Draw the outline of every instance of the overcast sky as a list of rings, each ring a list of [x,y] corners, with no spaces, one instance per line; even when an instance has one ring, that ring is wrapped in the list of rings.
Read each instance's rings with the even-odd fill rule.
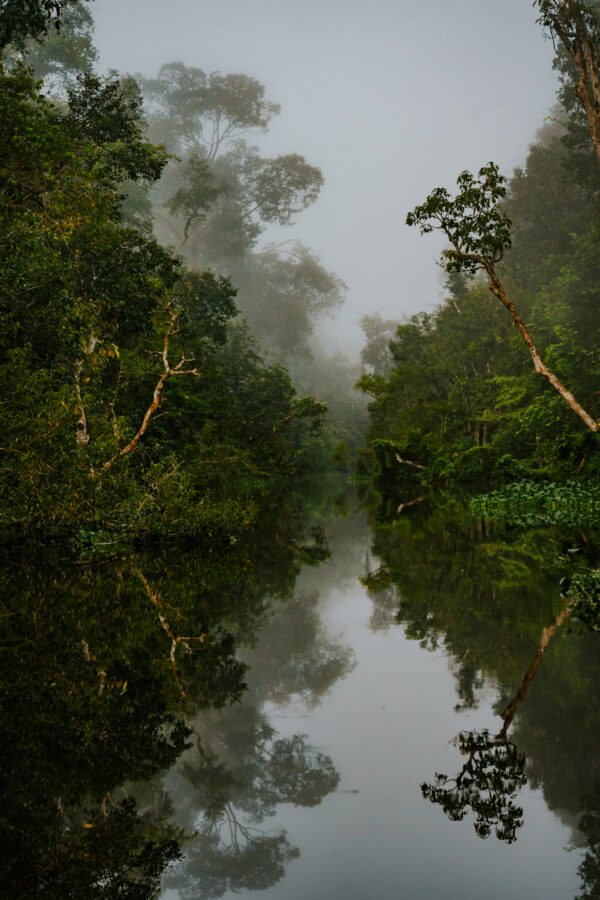
[[[525,159],[527,148],[554,101],[556,77],[552,70],[553,46],[543,38],[530,0],[279,0],[95,0],[96,38],[103,69],[112,67],[124,73],[154,74],[161,64],[175,60],[210,71],[239,72],[254,76],[266,85],[268,97],[283,107],[267,135],[254,140],[266,154],[300,153],[322,169],[327,183],[315,206],[301,214],[293,227],[269,233],[269,239],[299,238],[349,285],[346,307],[326,329],[330,348],[356,351],[362,340],[357,323],[363,313],[377,312],[392,319],[433,307],[440,297],[439,245],[435,237],[422,237],[404,225],[406,213],[439,184],[452,188],[458,173],[495,160],[507,174]]]

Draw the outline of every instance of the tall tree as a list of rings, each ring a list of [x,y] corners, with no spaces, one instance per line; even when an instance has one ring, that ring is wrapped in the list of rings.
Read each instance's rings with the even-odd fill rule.
[[[315,317],[342,303],[343,283],[329,272],[303,246],[289,242],[254,253],[258,238],[269,224],[290,226],[297,215],[316,201],[324,181],[321,171],[295,152],[267,159],[248,140],[253,133],[266,130],[280,107],[265,97],[265,88],[256,80],[244,75],[211,73],[176,62],[163,66],[155,79],[142,80],[151,135],[179,158],[169,166],[154,195],[155,228],[160,238],[171,243],[195,269],[209,265],[231,278],[239,289],[238,305],[261,344],[279,359],[310,358],[309,338]]]
[[[151,138],[161,142],[182,161],[170,167],[156,196],[156,210],[159,227],[163,224],[177,238],[176,245],[186,249],[186,254],[196,267],[201,261],[217,264],[243,257],[254,245],[267,223],[291,224],[293,217],[315,201],[323,184],[323,177],[319,169],[297,154],[280,155],[272,159],[262,157],[256,147],[247,144],[248,135],[267,129],[271,120],[279,111],[278,105],[266,99],[264,85],[246,75],[211,73],[176,62],[162,66],[156,79],[140,79],[148,113]],[[209,176],[216,191],[208,196],[205,190]]]
[[[160,138],[180,152],[190,152],[204,156],[210,161],[214,161],[224,145],[249,131],[266,130],[270,121],[281,110],[278,105],[264,98],[265,87],[251,76],[237,74],[205,73],[202,69],[186,66],[181,62],[173,62],[162,66],[156,79],[143,79],[143,89],[153,116],[153,126]]]
[[[91,12],[81,1],[66,7],[60,18],[60,28],[51,28],[43,40],[29,38],[19,47],[13,46],[6,49],[4,58],[7,63],[22,61],[33,68],[35,77],[44,80],[44,93],[65,97],[68,90],[75,87],[77,75],[92,72],[98,55],[93,42],[94,21]]]
[[[597,0],[534,0],[540,11],[539,22],[551,32],[552,36],[560,41],[575,68],[576,75],[573,90],[586,115],[589,133],[598,162],[600,162],[600,74],[599,70],[600,54],[600,8]]]
[[[479,169],[478,178],[466,171],[460,174],[457,180],[459,191],[453,199],[445,188],[436,188],[422,205],[417,206],[407,217],[407,225],[419,227],[422,234],[440,230],[450,242],[451,248],[444,251],[442,264],[447,272],[485,272],[489,280],[489,289],[508,311],[516,328],[526,343],[536,372],[542,374],[591,431],[598,431],[598,425],[544,362],[529,331],[509,295],[497,272],[497,267],[511,243],[511,222],[500,205],[506,196],[505,180],[493,162]]]
[[[0,51],[10,44],[14,44],[22,47],[27,38],[40,39],[47,35],[52,27],[60,28],[62,13],[79,0],[0,0]]]

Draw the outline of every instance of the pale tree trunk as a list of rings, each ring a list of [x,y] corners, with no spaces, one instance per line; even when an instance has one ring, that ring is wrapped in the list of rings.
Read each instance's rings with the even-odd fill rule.
[[[595,433],[598,429],[598,424],[578,402],[574,396],[544,363],[527,328],[506,292],[491,263],[481,257],[480,262],[490,278],[490,289],[510,313],[514,324],[526,343],[533,361],[535,371],[544,376],[565,401],[576,415],[584,422],[588,429]]]
[[[81,452],[90,439],[87,427],[87,421],[83,404],[81,389],[81,375],[85,359],[82,358],[75,361],[74,371],[74,375],[76,391],[80,413],[77,423],[77,432],[76,437],[78,452]],[[84,348],[86,357],[92,353],[97,343],[97,338],[93,334]]]
[[[504,724],[498,737],[505,737],[517,710],[525,698],[531,683],[542,662],[545,653],[554,634],[568,619],[572,612],[572,603],[570,602],[557,616],[552,624],[543,629],[541,639],[534,658],[524,677],[517,693],[501,714]]]
[[[190,230],[194,217],[190,217],[186,220],[185,224],[183,236],[173,253],[173,258],[175,258],[180,252],[188,241],[189,240]]]
[[[598,47],[592,46],[587,33],[582,41],[582,50],[574,61],[578,71],[578,83],[575,89],[576,95],[583,105],[588,121],[590,137],[598,160],[600,163],[600,83],[598,75]]]
[[[117,456],[107,462],[102,466],[103,470],[109,470],[119,457],[123,457],[136,450],[138,444],[141,438],[146,432],[160,404],[166,382],[169,376],[170,372],[165,372],[160,378],[153,394],[153,399],[145,414],[141,425],[134,437],[125,447],[120,450]]]
[[[154,417],[162,399],[165,387],[168,379],[175,376],[190,375],[201,377],[201,373],[196,369],[182,369],[184,363],[194,361],[182,355],[178,364],[173,367],[170,366],[168,355],[170,339],[178,330],[179,313],[171,312],[169,325],[165,335],[162,353],[164,372],[160,377],[153,393],[153,398],[143,418],[141,425],[131,441],[101,467],[100,472],[108,471],[117,461],[135,451],[141,439],[147,431]]]
[[[80,453],[89,441],[89,435],[87,429],[87,421],[81,393],[81,374],[84,362],[83,358],[75,361],[74,371],[74,375],[76,391],[80,415],[77,421],[77,430],[76,434],[77,448]]]
[[[398,453],[396,453],[396,458],[399,463],[409,465],[420,470],[425,470],[425,466],[412,461],[406,460],[400,457]]]

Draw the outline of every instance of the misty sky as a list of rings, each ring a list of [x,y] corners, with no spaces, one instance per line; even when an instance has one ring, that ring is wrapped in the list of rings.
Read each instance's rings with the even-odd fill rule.
[[[404,225],[406,212],[439,184],[452,188],[458,173],[496,160],[507,174],[524,160],[528,145],[554,102],[556,77],[552,70],[553,46],[543,38],[530,0],[320,0],[139,0],[95,0],[94,11],[101,68],[153,75],[162,63],[179,60],[207,71],[240,72],[256,77],[266,85],[268,98],[282,105],[282,114],[272,121],[270,134],[254,139],[265,154],[300,153],[323,170],[327,184],[314,207],[300,215],[292,228],[269,231],[268,240],[298,238],[319,255],[324,265],[342,277],[350,287],[346,307],[326,329],[328,347],[354,353],[362,341],[357,322],[362,314],[377,311],[391,319],[432,307],[440,297],[441,272],[435,264],[441,246],[435,237],[422,237]]]

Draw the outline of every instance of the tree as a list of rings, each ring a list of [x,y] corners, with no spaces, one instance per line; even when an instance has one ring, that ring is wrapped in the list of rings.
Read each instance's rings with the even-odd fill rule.
[[[297,215],[316,201],[324,181],[321,171],[295,152],[266,158],[249,141],[250,134],[266,130],[280,107],[265,97],[265,87],[248,75],[211,73],[175,62],[163,66],[155,79],[142,79],[151,136],[178,157],[166,170],[153,195],[156,232],[160,239],[173,245],[196,270],[208,265],[231,278],[239,290],[238,305],[261,344],[279,358],[311,358],[308,342],[314,316],[341,303],[344,286],[303,247],[269,248],[258,254],[252,252],[267,224],[290,226]]]
[[[14,44],[18,47],[23,47],[27,38],[41,39],[48,34],[52,27],[59,29],[61,25],[61,14],[71,6],[76,4],[79,0],[0,0],[0,51],[10,44]]]
[[[422,235],[439,229],[450,242],[451,248],[443,252],[442,265],[447,272],[487,273],[489,281],[489,289],[508,311],[516,328],[523,338],[531,355],[536,373],[542,374],[591,431],[596,432],[599,426],[544,362],[527,328],[495,270],[512,242],[511,236],[512,224],[501,205],[506,195],[505,180],[495,164],[491,162],[479,170],[478,179],[465,170],[457,179],[459,191],[453,199],[445,188],[436,188],[423,203],[408,214],[406,221],[409,226],[419,226]]]
[[[65,8],[60,19],[60,29],[52,28],[43,40],[27,39],[20,48],[15,47],[7,48],[4,58],[6,63],[22,60],[33,69],[35,77],[44,80],[44,89],[46,93],[64,95],[68,89],[75,86],[76,76],[85,72],[92,72],[98,55],[93,42],[94,24],[92,14],[88,8],[78,2]]]
[[[215,160],[223,145],[251,130],[266,130],[271,118],[281,110],[278,105],[264,99],[265,87],[250,76],[239,74],[223,75],[217,71],[207,75],[202,69],[185,66],[182,62],[173,62],[162,66],[156,79],[144,79],[142,83],[145,96],[149,104],[157,137],[178,152],[189,152],[205,157],[211,162]]]
[[[238,340],[225,326],[236,315],[235,290],[228,279],[206,271],[189,273],[167,248],[121,221],[123,182],[148,183],[159,175],[167,154],[143,137],[136,84],[84,75],[69,94],[66,109],[49,102],[24,66],[0,75],[0,209],[2,270],[0,274],[0,377],[12,386],[0,408],[0,489],[3,527],[51,531],[81,527],[122,527],[149,533],[169,527],[188,534],[221,517],[221,528],[249,527],[254,509],[250,494],[269,477],[287,478],[294,469],[304,435],[325,411],[322,406],[297,399],[287,373],[278,366],[267,367],[247,340]],[[185,215],[198,214],[205,190],[200,164],[198,196],[179,196]]]
[[[206,218],[208,212],[225,188],[217,186],[206,159],[197,155],[191,155],[182,165],[182,184],[167,202],[167,207],[172,216],[182,216],[184,224],[183,235],[175,250],[176,254],[180,252],[190,238],[190,230]]]
[[[246,75],[212,73],[208,75],[200,69],[174,62],[161,67],[156,79],[141,79],[150,122],[150,133],[153,139],[160,141],[183,161],[182,165],[171,167],[158,192],[158,204],[176,218],[174,223],[159,213],[158,218],[173,232],[178,232],[181,223],[184,230],[189,217],[181,206],[181,193],[196,196],[201,182],[209,175],[214,179],[214,187],[219,190],[202,209],[210,213],[201,229],[197,229],[189,250],[195,265],[200,252],[210,264],[242,255],[253,246],[265,223],[290,224],[293,217],[315,201],[324,181],[321,172],[297,154],[282,155],[272,159],[261,157],[256,147],[247,144],[246,134],[266,130],[271,120],[279,111],[279,105],[265,99],[264,85]],[[174,179],[176,186],[175,194],[168,194]],[[188,239],[178,234],[178,244]]]
[[[138,85],[133,79],[102,78],[89,73],[77,76],[76,86],[68,91],[69,106],[65,124],[81,150],[88,150],[89,164],[93,175],[107,187],[115,191],[121,188],[124,180],[156,182],[159,178],[168,160],[165,150],[150,143],[144,135],[141,113],[142,99]]]
[[[393,339],[400,322],[395,320],[383,320],[380,314],[366,315],[361,318],[360,324],[367,342],[361,352],[361,362],[366,366],[370,366],[374,375],[378,376],[389,377],[392,366],[392,356],[390,350],[390,343]]]
[[[573,90],[586,115],[590,137],[598,162],[600,162],[600,74],[599,70],[600,54],[599,46],[600,38],[600,12],[597,1],[591,0],[534,0],[540,11],[539,22],[546,28],[550,29],[552,36],[559,39],[575,68],[576,75]]]
[[[286,244],[269,247],[262,252],[249,255],[242,266],[234,270],[235,281],[240,287],[240,307],[254,333],[261,336],[262,343],[278,357],[289,359],[294,357],[311,358],[309,342],[315,318],[329,314],[341,305],[346,287],[342,280],[324,268],[319,261],[308,249],[298,242]]]
[[[297,154],[290,154],[270,159],[261,158],[256,148],[239,141],[220,161],[224,178],[228,177],[227,172],[237,180],[237,195],[245,216],[249,218],[255,213],[262,222],[284,225],[292,224],[292,217],[314,203],[324,182],[321,170],[307,163],[303,157]]]

